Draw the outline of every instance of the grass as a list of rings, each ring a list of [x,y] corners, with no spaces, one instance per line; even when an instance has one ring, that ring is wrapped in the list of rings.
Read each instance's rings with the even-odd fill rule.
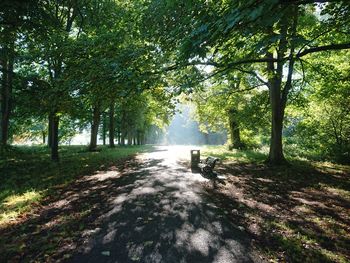
[[[311,161],[297,157],[287,156],[290,166],[270,167],[263,164],[267,156],[267,151],[229,151],[223,146],[206,146],[201,149],[202,157],[212,155],[221,158],[222,162],[215,168],[219,175],[226,175],[224,182],[204,183],[205,188],[211,195],[217,206],[222,208],[233,224],[243,228],[251,237],[252,243],[269,262],[350,262],[350,166],[341,165],[328,162]],[[95,228],[96,216],[109,212],[108,201],[121,181],[126,184],[133,184],[127,176],[117,180],[95,181],[79,181],[82,176],[94,174],[99,171],[132,173],[135,164],[131,158],[129,163],[122,159],[137,153],[151,150],[150,146],[140,146],[110,149],[102,146],[99,152],[88,152],[86,148],[81,146],[67,146],[60,148],[61,163],[51,163],[47,147],[15,147],[8,150],[6,158],[0,159],[0,252],[2,259],[11,259],[18,262],[30,255],[44,262],[55,261],[69,256],[74,249],[73,244],[80,244],[82,230]],[[112,167],[118,163],[116,170]]]
[[[219,175],[224,175],[226,178],[223,183],[205,183],[205,187],[219,207],[225,210],[234,224],[241,226],[251,235],[254,245],[269,262],[337,262],[341,263],[350,262],[350,167],[334,163],[309,160],[296,156],[286,155],[290,165],[275,167],[265,166],[264,161],[267,157],[267,151],[229,151],[223,146],[210,146],[202,149],[202,156],[212,155],[218,157],[224,162],[216,168]]]
[[[224,145],[217,146],[213,145],[208,145],[203,147],[202,146],[201,154],[204,158],[208,156],[214,156],[219,158],[223,161],[233,163],[263,163],[268,157],[268,147],[263,147],[262,149],[248,150],[239,150],[233,149],[232,151],[228,150],[228,147]],[[327,161],[321,161],[312,159],[308,159],[303,156],[301,157],[297,155],[292,151],[285,151],[285,156],[288,161],[289,162],[296,167],[300,168],[304,167],[307,171],[310,167],[323,171],[327,172],[341,171],[344,173],[350,173],[350,166],[341,164],[334,163]]]
[[[4,199],[0,207],[0,225],[6,224],[6,223],[16,219],[17,216],[22,213],[27,211],[31,206],[33,204],[41,200],[42,196],[39,191],[31,190],[33,191],[28,191],[22,194],[17,194],[11,195]]]
[[[228,150],[227,146],[215,146],[211,145],[209,146],[202,147],[201,155],[202,153],[203,157],[205,157],[209,156],[213,156],[217,157],[221,159],[221,161],[240,162],[246,162],[244,163],[253,162],[255,163],[264,161],[267,157],[267,152],[263,150],[260,151],[256,150],[244,150],[246,151],[239,150],[235,150],[235,149],[231,151]]]
[[[85,146],[64,146],[60,147],[60,163],[54,163],[50,161],[50,152],[48,148],[43,146],[22,146],[20,147],[13,147],[7,151],[6,157],[0,159],[0,228],[14,221],[22,214],[29,211],[54,191],[55,187],[66,185],[73,181],[80,176],[91,173],[98,169],[103,169],[107,167],[117,160],[133,155],[137,153],[149,150],[152,146],[135,146],[119,148],[113,148],[101,147],[99,152],[89,152]]]

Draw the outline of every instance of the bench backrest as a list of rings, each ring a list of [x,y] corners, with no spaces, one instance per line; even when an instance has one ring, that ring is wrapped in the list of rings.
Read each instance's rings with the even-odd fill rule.
[[[206,164],[207,165],[212,168],[214,168],[217,161],[219,161],[219,159],[214,157],[208,156],[210,157],[207,157],[205,162]]]

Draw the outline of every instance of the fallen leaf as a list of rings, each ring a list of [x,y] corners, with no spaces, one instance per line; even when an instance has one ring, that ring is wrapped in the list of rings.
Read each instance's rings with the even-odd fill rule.
[[[146,241],[145,243],[144,241],[144,246],[149,246],[153,244],[153,241]]]

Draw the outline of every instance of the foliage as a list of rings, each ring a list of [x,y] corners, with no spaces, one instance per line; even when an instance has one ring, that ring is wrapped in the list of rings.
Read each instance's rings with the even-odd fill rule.
[[[230,119],[234,111],[234,117],[236,122],[239,126],[241,137],[243,144],[251,148],[258,147],[261,142],[257,141],[259,136],[267,136],[268,132],[267,128],[269,123],[267,105],[268,99],[266,90],[262,89],[254,90],[254,85],[249,78],[244,79],[239,75],[231,79],[221,81],[221,83],[213,83],[208,82],[206,87],[194,93],[191,98],[196,106],[196,119],[199,121],[201,130],[206,132],[211,131],[219,131],[223,129],[230,130]]]
[[[349,4],[344,1],[319,5],[314,1],[303,2],[297,1],[284,2],[273,0],[266,1],[174,1],[152,1],[144,18],[156,13],[155,22],[148,30],[164,51],[174,54],[175,58],[174,67],[189,72],[189,68],[201,69],[204,75],[201,80],[215,76],[219,80],[223,75],[226,79],[234,72],[240,72],[254,78],[269,89],[271,120],[271,130],[269,162],[275,164],[279,164],[284,162],[282,143],[282,132],[285,109],[289,102],[289,98],[296,92],[301,81],[300,75],[304,75],[304,63],[312,62],[311,55],[323,52],[349,48],[348,19]],[[205,65],[214,68],[208,73],[205,69]],[[164,16],[168,19],[164,24]],[[195,74],[191,74],[195,78],[199,78]],[[193,90],[182,85],[187,90]]]
[[[344,56],[349,53],[344,51],[336,54],[324,54],[322,61],[318,55],[312,66],[308,64],[307,82],[305,85],[303,94],[298,94],[303,98],[295,100],[287,112],[287,117],[289,120],[287,123],[286,137],[288,143],[297,145],[300,153],[304,152],[308,156],[314,155],[314,157],[330,159],[340,162],[349,162],[350,158],[349,153],[350,145],[349,141],[350,135],[350,127],[349,110],[350,100],[349,87],[350,83],[347,75],[349,71],[349,66]],[[327,65],[322,63],[323,59],[328,61]]]

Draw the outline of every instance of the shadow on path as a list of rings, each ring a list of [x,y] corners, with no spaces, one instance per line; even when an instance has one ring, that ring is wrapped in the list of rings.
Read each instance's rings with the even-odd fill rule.
[[[160,147],[155,151],[143,154],[133,159],[124,160],[91,175],[84,176],[70,185],[60,187],[33,213],[22,219],[20,223],[5,229],[0,229],[1,240],[0,247],[1,262],[154,262],[260,262],[250,244],[250,240],[247,235],[229,221],[224,211],[218,208],[202,188],[200,181],[207,180],[198,174],[192,174],[188,166],[188,160],[183,160],[182,155],[189,155],[189,150],[176,147]]]
[[[85,241],[79,249],[78,253],[69,262],[254,262],[254,256],[250,256],[249,247],[249,241],[240,230],[231,224],[226,218],[225,214],[212,203],[201,189],[196,178],[189,171],[186,167],[180,166],[175,157],[164,152],[160,154],[150,153],[145,155],[131,170],[124,172],[122,177],[115,179],[115,196],[111,196],[107,201],[113,208],[100,217],[102,223],[95,229],[87,233]]]

